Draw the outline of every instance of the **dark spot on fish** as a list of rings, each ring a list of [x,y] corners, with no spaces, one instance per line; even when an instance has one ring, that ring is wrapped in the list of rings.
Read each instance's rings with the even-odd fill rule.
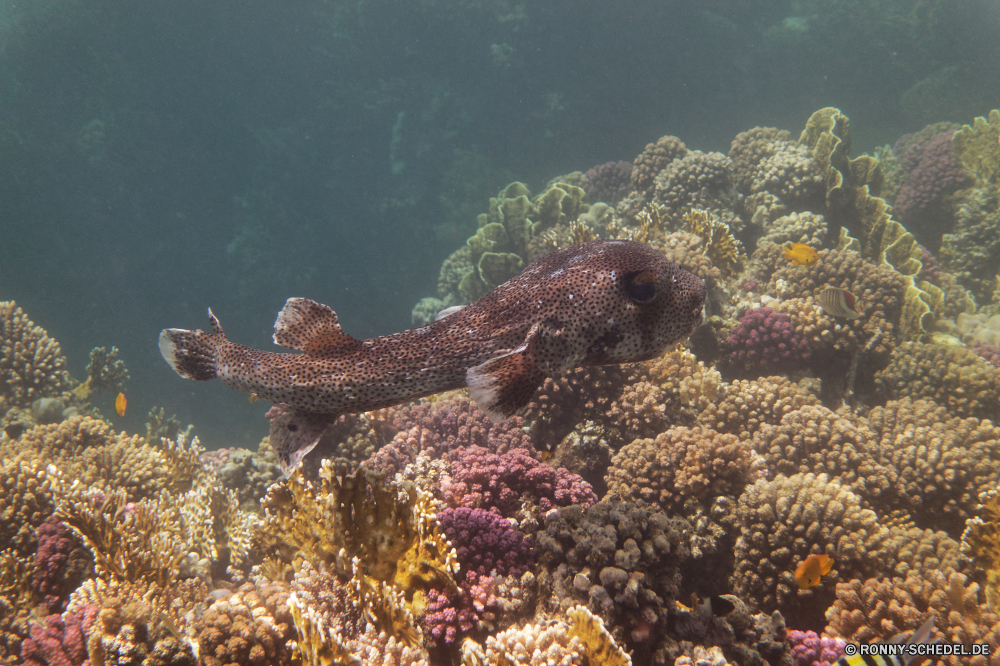
[[[293,433],[298,431],[298,426],[295,424],[288,424],[286,429],[290,432],[294,432]]]
[[[19,422],[9,424],[4,428],[4,432],[10,439],[15,440],[21,436],[27,428],[27,424]]]
[[[598,338],[594,342],[588,350],[585,361],[589,364],[599,365],[607,362],[610,352],[622,341],[624,336],[618,326],[612,326],[607,330]]]

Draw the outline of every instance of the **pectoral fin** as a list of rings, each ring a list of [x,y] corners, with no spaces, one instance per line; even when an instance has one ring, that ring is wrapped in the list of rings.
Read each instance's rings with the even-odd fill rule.
[[[527,405],[543,382],[546,375],[540,370],[535,355],[537,350],[540,327],[536,325],[531,330],[521,346],[507,353],[468,370],[466,380],[472,398],[480,409],[495,423],[501,422],[513,416]]]
[[[286,478],[299,466],[303,458],[316,446],[326,429],[337,418],[332,415],[295,412],[286,412],[271,418],[270,443],[278,458],[279,467]]]

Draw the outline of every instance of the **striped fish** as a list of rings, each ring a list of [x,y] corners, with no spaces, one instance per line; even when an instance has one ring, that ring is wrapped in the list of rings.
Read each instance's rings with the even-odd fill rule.
[[[819,303],[827,314],[837,317],[842,317],[852,320],[858,319],[860,315],[856,308],[856,301],[854,296],[848,291],[844,289],[833,287],[826,287],[821,293],[818,298]]]
[[[906,646],[928,643],[934,627],[934,619],[933,614],[921,627],[916,630],[905,644],[901,645],[902,639],[900,635],[894,637],[887,641],[886,645],[894,645],[898,647],[898,654],[858,654],[841,657],[834,666],[906,666],[920,658],[917,654],[907,654]]]

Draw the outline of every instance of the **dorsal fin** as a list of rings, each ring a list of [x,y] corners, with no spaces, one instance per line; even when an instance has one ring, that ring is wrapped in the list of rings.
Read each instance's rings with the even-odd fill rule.
[[[292,349],[299,350],[311,355],[320,356],[361,344],[358,340],[343,332],[335,312],[327,306],[305,298],[289,298],[278,316],[274,325],[273,339],[276,344]]]

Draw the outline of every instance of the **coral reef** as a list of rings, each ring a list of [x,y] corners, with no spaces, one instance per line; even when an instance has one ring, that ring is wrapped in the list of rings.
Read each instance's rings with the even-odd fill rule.
[[[808,358],[811,352],[807,341],[797,334],[788,315],[765,306],[750,310],[743,315],[730,334],[728,342],[730,357],[733,363],[747,369],[770,368],[781,365],[792,366]]]
[[[46,331],[31,321],[21,308],[12,301],[0,302],[0,394],[0,411],[4,412],[13,407],[29,407],[34,400],[46,397],[57,397],[71,387],[71,380],[65,368],[66,362],[58,342],[48,336]]]
[[[588,203],[604,202],[613,206],[628,195],[634,188],[631,177],[633,166],[630,162],[618,161],[603,164],[593,167],[585,172],[580,185],[587,193],[587,199]]]

